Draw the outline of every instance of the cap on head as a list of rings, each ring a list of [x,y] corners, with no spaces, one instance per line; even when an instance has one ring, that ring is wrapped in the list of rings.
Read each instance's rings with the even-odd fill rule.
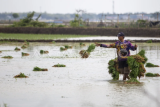
[[[120,32],[120,34],[119,32],[117,36],[119,37],[122,36],[125,36],[123,32]]]

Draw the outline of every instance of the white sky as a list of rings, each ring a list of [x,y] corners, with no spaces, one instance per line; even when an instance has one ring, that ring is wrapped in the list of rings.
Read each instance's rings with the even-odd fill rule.
[[[0,12],[27,12],[31,11],[40,12],[40,9],[41,11],[41,12],[54,13],[75,13],[76,8],[77,9],[81,9],[85,10],[89,13],[108,13],[106,12],[112,13],[113,11],[112,7],[113,1],[113,0],[0,0]],[[115,3],[115,9],[114,9],[116,13],[120,13],[133,12],[131,13],[140,12],[144,12],[148,13],[155,12],[160,12],[160,0],[114,0]],[[40,8],[41,6],[41,9]]]

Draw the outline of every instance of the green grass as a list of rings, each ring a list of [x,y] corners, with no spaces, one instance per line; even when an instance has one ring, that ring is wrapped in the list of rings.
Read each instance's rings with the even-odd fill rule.
[[[129,84],[139,84],[140,83],[136,78],[132,78],[127,81],[125,81]]]
[[[82,35],[68,35],[54,34],[21,34],[7,33],[0,33],[0,39],[10,39],[25,40],[38,40],[42,39],[42,40],[57,39],[64,39],[73,38],[88,37],[94,37],[96,36]]]

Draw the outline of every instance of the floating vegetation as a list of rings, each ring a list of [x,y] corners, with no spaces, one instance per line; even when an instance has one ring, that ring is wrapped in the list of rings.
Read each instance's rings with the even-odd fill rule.
[[[68,48],[72,49],[72,46],[65,45],[64,47],[67,49],[70,49]]]
[[[28,47],[25,45],[24,45],[20,48],[24,48],[23,49]]]
[[[145,73],[146,77],[159,77],[160,75],[160,74],[156,73],[152,74],[154,73],[146,73],[146,75]]]
[[[17,51],[20,51],[20,48],[17,47],[13,50]]]
[[[84,43],[80,42],[80,46],[86,46]]]
[[[23,53],[22,51],[22,56],[29,56],[29,54],[27,53]]]
[[[44,68],[40,68],[36,66],[37,67],[34,67],[33,71],[48,71],[48,69]]]
[[[53,67],[66,67],[66,65],[62,64],[57,63],[59,64],[52,66]]]
[[[21,73],[18,75],[14,76],[14,78],[27,78],[29,77],[24,74],[25,73]]]
[[[45,54],[49,53],[49,51],[40,50],[40,54]]]
[[[66,48],[62,47],[60,47],[60,51],[68,50]]]
[[[152,43],[152,40],[149,40],[145,43]]]
[[[5,58],[10,59],[14,57],[11,56],[5,56],[1,58]]]
[[[146,63],[146,67],[159,67],[159,65],[155,65],[151,63]]]
[[[1,54],[3,52],[1,51],[0,51]]]
[[[95,48],[95,46],[96,45],[93,44],[89,45],[89,46],[87,50],[82,50],[78,53],[81,55],[81,58],[88,58],[91,52],[93,52]]]

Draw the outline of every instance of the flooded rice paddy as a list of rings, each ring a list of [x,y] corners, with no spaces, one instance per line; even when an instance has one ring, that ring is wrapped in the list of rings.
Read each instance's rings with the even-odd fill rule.
[[[5,102],[9,107],[158,107],[160,103],[160,77],[142,77],[139,85],[131,84],[123,84],[122,74],[119,81],[113,81],[110,74],[108,72],[108,61],[116,57],[115,49],[111,49],[96,47],[96,49],[91,53],[90,57],[86,59],[82,59],[79,54],[79,51],[87,48],[90,43],[86,43],[86,46],[80,47],[79,43],[57,43],[53,44],[49,43],[30,43],[29,47],[20,51],[14,51],[15,47],[21,48],[22,43],[11,42],[13,43],[0,43],[0,50],[3,53],[0,53],[0,57],[7,56],[9,55],[14,57],[11,59],[6,59],[0,58],[0,103],[1,107]],[[144,49],[149,60],[147,61],[160,66],[160,43],[153,44],[139,43],[138,46],[139,46],[137,51],[132,51],[131,54],[136,54],[139,50]],[[156,67],[157,68],[146,68],[147,72],[160,73],[160,68]],[[74,47],[65,51],[60,51],[60,47],[65,45],[71,45]],[[30,78],[12,78],[21,72],[25,74]],[[35,66],[42,68],[46,68],[49,70],[44,72],[43,71],[35,72],[33,70]],[[66,67],[59,68],[51,66],[58,64],[58,63],[66,65]],[[50,52],[47,54],[40,54],[40,50],[46,50]],[[21,54],[22,52],[31,54],[28,56],[22,56]]]

